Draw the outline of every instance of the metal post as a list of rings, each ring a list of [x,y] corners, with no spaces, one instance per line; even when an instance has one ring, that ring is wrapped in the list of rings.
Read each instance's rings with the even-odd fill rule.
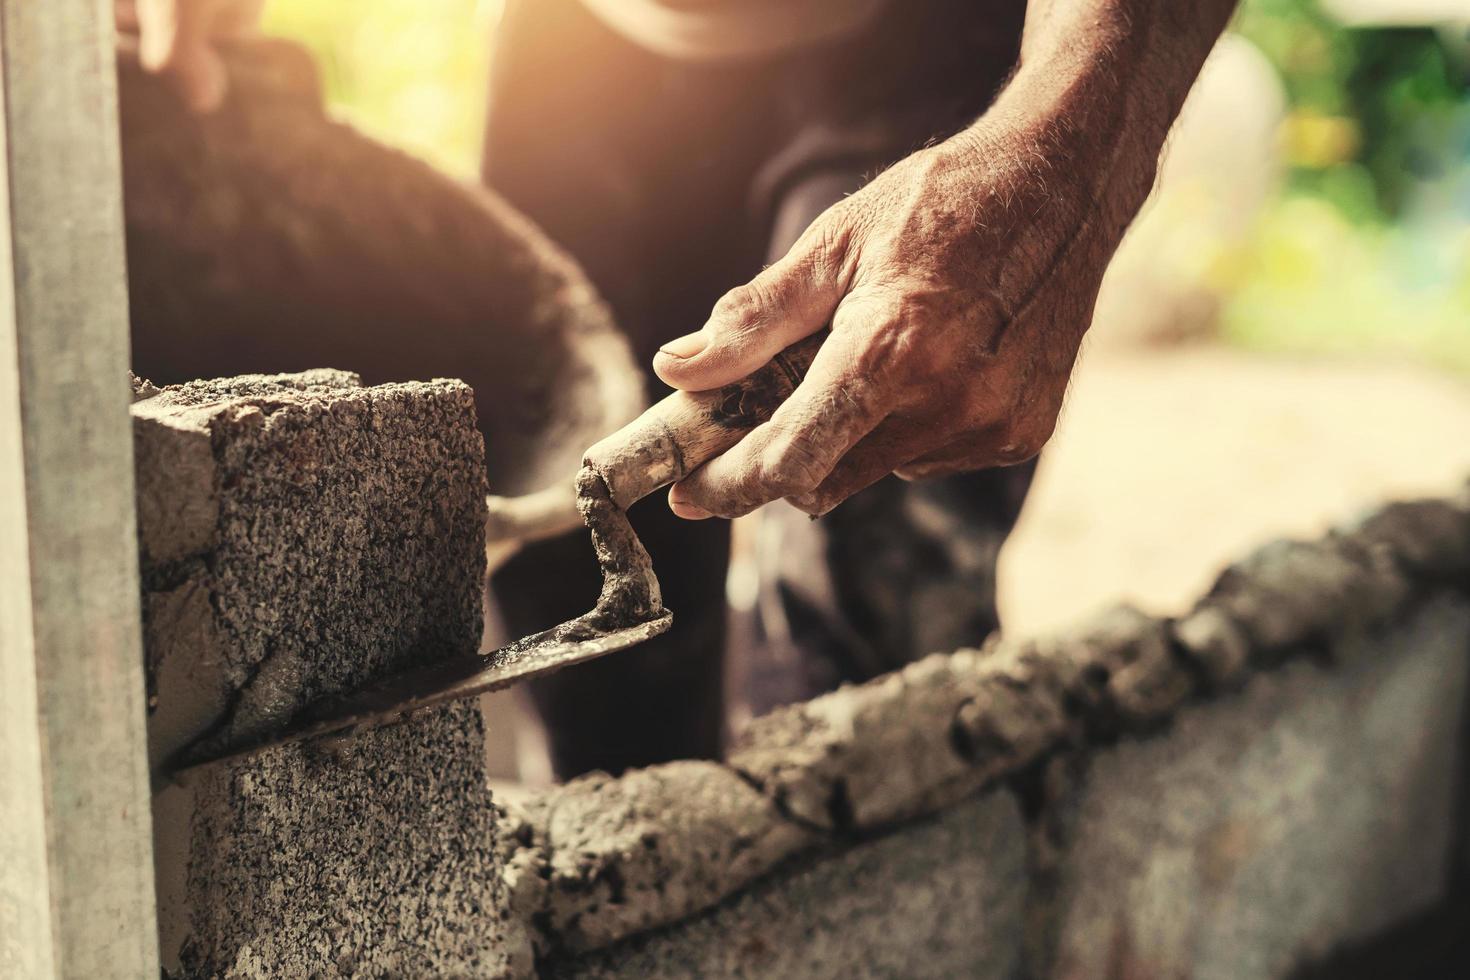
[[[0,118],[0,448],[0,977],[158,977],[148,786],[131,432],[128,414],[128,333],[111,0],[0,0]]]

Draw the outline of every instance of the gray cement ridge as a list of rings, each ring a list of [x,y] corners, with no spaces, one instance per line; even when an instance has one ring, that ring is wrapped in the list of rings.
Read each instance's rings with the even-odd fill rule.
[[[538,949],[555,959],[595,950],[733,900],[744,888],[801,855],[841,849],[950,807],[992,786],[1005,790],[1051,757],[1165,731],[1182,708],[1239,692],[1253,678],[1303,658],[1334,670],[1356,645],[1347,641],[1403,622],[1437,594],[1470,594],[1470,491],[1456,499],[1391,503],[1319,540],[1270,544],[1223,572],[1214,588],[1179,620],[1157,620],[1125,606],[1111,610],[1070,634],[931,656],[897,673],[772,713],[754,722],[724,762],[680,762],[612,777],[594,773],[509,808],[502,851],[513,908],[536,927]]]

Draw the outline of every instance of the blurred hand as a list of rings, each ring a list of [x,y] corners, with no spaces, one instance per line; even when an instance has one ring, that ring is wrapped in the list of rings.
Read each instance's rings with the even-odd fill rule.
[[[738,380],[795,341],[831,323],[832,330],[802,383],[770,421],[671,489],[670,505],[681,517],[738,516],[779,497],[816,516],[889,473],[918,478],[1023,462],[1038,453],[1052,433],[1106,264],[1146,190],[1153,163],[1139,160],[1140,180],[1116,182],[1108,201],[1096,197],[1096,172],[1070,151],[1051,120],[1009,118],[978,125],[950,141],[913,154],[819,217],[783,259],[721,299],[703,330],[667,344],[653,361],[658,376],[677,389],[705,390]]]
[[[120,29],[137,31],[139,35],[139,58],[145,70],[163,75],[171,80],[186,103],[197,112],[208,113],[219,107],[226,94],[228,76],[216,46],[218,41],[247,35],[257,30],[265,0],[115,0],[115,16]]]

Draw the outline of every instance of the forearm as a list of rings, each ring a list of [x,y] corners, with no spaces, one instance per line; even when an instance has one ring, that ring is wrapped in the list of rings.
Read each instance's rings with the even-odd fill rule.
[[[976,136],[995,129],[997,123],[1030,130],[1048,157],[1073,161],[1072,176],[1085,180],[1090,196],[1119,204],[1129,219],[1151,187],[1162,145],[1204,61],[1232,13],[1237,0],[1030,0],[1019,65],[1010,85],[976,127]]]
[[[1235,7],[1238,0],[1031,0],[1028,9],[1016,89],[1065,98],[1082,111],[1093,110],[1091,103],[1103,100],[1128,113],[1137,137],[1161,141]]]

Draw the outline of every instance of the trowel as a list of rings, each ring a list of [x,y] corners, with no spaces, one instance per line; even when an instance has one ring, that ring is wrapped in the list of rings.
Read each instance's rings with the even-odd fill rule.
[[[801,381],[829,331],[823,330],[785,349],[764,366],[739,382],[705,392],[675,392],[587,451],[575,480],[576,507],[589,531],[604,580],[600,596],[593,610],[568,622],[491,651],[466,655],[393,675],[353,692],[307,705],[280,730],[237,741],[221,735],[206,736],[180,750],[165,767],[173,773],[292,742],[329,737],[340,738],[402,720],[431,705],[485,693],[633,646],[666,631],[672,624],[648,555],[625,516],[628,507],[654,491],[677,481],[732,446],[771,415]],[[518,529],[536,536],[556,527],[555,508],[539,493],[489,508],[489,537],[506,536]]]

